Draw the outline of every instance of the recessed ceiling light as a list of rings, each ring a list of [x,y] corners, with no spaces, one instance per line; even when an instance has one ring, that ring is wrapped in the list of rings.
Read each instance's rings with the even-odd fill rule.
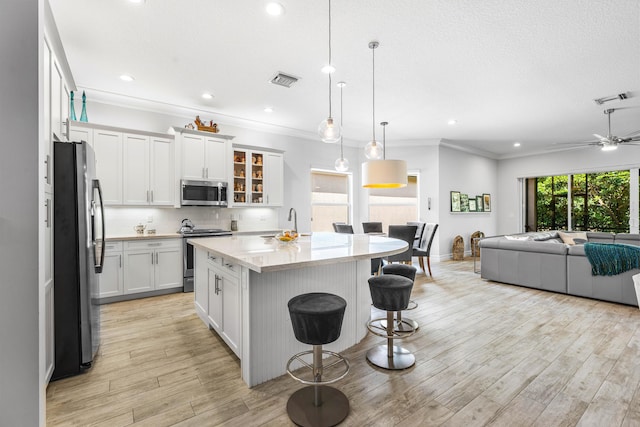
[[[454,119],[449,119],[451,120],[448,120],[447,124],[450,125],[454,125],[458,122]]]
[[[125,74],[124,74],[120,76],[120,79],[126,82],[131,82],[135,80],[135,78],[133,76]]]
[[[213,95],[209,93],[203,93],[202,96],[202,98],[209,100],[213,98]]]
[[[268,113],[272,113],[274,111],[272,107],[265,107],[264,110],[264,112]]]
[[[521,146],[521,143],[520,142],[516,142],[512,145],[515,147],[516,147],[516,148]]]
[[[266,5],[266,10],[269,15],[275,16],[279,16],[283,14],[284,14],[284,8],[281,3],[275,2],[271,2]]]
[[[332,64],[328,64],[328,65],[323,66],[321,70],[323,73],[330,74],[336,71],[336,69]]]

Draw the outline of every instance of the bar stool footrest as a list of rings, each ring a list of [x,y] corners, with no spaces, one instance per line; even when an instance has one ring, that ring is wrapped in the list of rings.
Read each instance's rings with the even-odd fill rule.
[[[387,317],[380,317],[378,318],[374,318],[367,322],[367,329],[372,333],[377,336],[389,339],[400,339],[407,338],[413,335],[417,332],[417,328],[405,331],[394,328],[393,335],[389,335],[386,328],[386,323]],[[382,326],[382,322],[384,322],[385,326]],[[410,320],[408,319],[402,319],[405,320]]]
[[[290,358],[286,365],[286,372],[294,379],[305,385],[312,385],[317,386],[329,384],[339,381],[347,375],[350,369],[350,365],[348,359],[347,359],[338,353],[327,350],[322,350],[322,354],[332,356],[338,359],[333,362],[326,365],[323,364],[323,370],[340,364],[344,365],[344,371],[340,373],[335,377],[318,381],[304,379],[294,374],[290,368],[291,363],[297,360],[299,362],[305,367],[312,371],[313,371],[313,366],[305,361],[302,356],[313,354],[313,350],[310,350],[302,352],[296,354]]]

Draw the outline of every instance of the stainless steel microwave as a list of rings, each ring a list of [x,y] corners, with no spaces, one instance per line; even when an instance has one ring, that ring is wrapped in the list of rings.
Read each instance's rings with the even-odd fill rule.
[[[218,181],[192,180],[181,180],[181,206],[219,206],[226,207],[228,204],[227,191],[228,185],[226,182]]]

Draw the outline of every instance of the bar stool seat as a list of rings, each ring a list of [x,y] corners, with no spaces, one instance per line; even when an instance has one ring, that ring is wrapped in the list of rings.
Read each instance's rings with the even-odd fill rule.
[[[405,264],[387,264],[382,269],[382,274],[403,276],[414,282],[417,270],[414,266]],[[418,322],[402,315],[402,311],[396,311],[395,324],[394,329],[399,332],[410,332],[419,328]],[[412,299],[405,310],[412,310],[417,308],[417,304]],[[381,325],[386,328],[386,320],[382,320]]]
[[[366,356],[369,362],[379,367],[392,370],[405,369],[415,364],[415,356],[405,349],[401,347],[393,345],[394,339],[406,338],[416,333],[415,329],[405,332],[394,331],[394,312],[404,310],[409,303],[410,296],[413,285],[413,281],[408,278],[398,275],[384,275],[372,277],[368,280],[373,304],[376,308],[386,311],[386,327],[380,327],[380,321],[385,318],[379,318],[371,319],[367,324],[367,328],[374,334],[387,339],[387,345],[379,345],[369,350]]]
[[[340,335],[346,304],[344,299],[336,295],[325,293],[309,293],[296,296],[287,302],[295,337],[299,341],[313,346],[313,350],[301,352],[289,359],[286,368],[287,372],[291,377],[308,386],[293,393],[287,403],[287,413],[293,422],[302,426],[333,426],[344,420],[350,411],[348,398],[340,391],[327,385],[345,377],[350,370],[349,361],[338,353],[322,349],[322,345],[336,341]],[[337,374],[330,378],[323,378],[323,371],[335,366],[341,367]],[[293,372],[291,365],[295,360],[308,369],[301,374]],[[323,354],[335,360],[323,365]],[[311,365],[302,357],[313,354],[313,361]],[[312,378],[304,378],[304,372],[310,373]]]

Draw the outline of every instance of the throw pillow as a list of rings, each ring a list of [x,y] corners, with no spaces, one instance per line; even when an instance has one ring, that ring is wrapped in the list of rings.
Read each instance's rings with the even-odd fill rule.
[[[529,236],[517,236],[505,235],[504,237],[508,240],[513,240],[526,241],[531,240]]]
[[[560,237],[564,243],[570,245],[574,245],[578,243],[573,239],[577,239],[587,241],[587,239],[586,232],[572,232],[568,233],[566,232],[558,231],[558,233]]]

